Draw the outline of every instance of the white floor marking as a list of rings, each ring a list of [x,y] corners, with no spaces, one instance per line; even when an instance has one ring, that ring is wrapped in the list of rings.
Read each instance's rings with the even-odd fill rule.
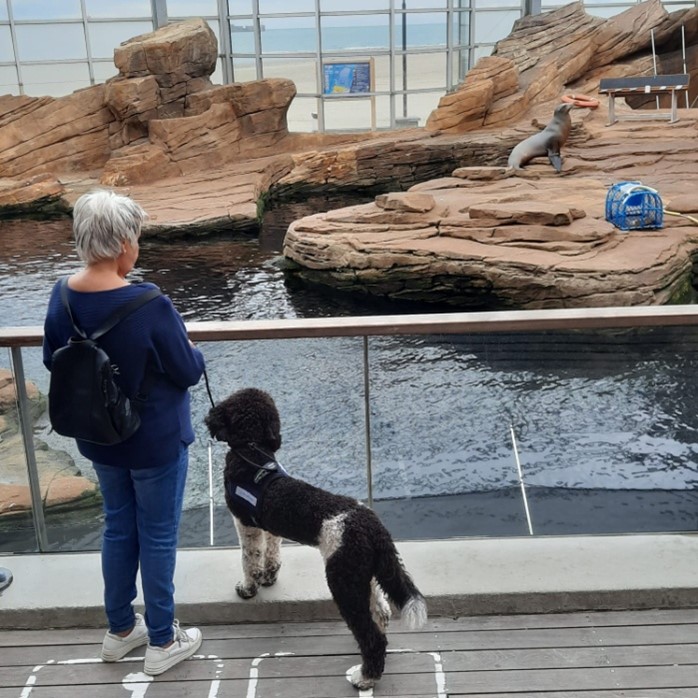
[[[104,664],[102,658],[92,657],[63,660],[47,660],[45,664],[35,666],[26,681],[19,698],[30,698],[37,681],[37,673],[46,666]],[[131,698],[145,698],[146,693],[153,678],[141,672],[133,672],[126,675],[122,680],[122,687],[131,693]],[[224,667],[224,662],[216,655],[193,655],[189,660],[201,660],[212,661],[216,663],[215,678],[212,680],[207,698],[218,698],[218,693],[220,686],[220,676]],[[143,662],[144,656],[134,656],[120,659],[115,664]]]
[[[291,652],[278,652],[273,655],[270,653],[265,653],[257,657],[252,661],[249,674],[248,690],[247,691],[246,698],[256,698],[256,692],[259,674],[258,668],[262,661],[272,656],[277,657],[288,656],[292,656],[295,654]]]
[[[216,655],[209,655],[203,658],[216,661],[216,666],[215,679],[211,683],[209,691],[208,698],[218,698],[218,692],[220,688],[220,677],[225,666],[223,661]]]
[[[102,660],[98,658],[80,658],[58,661],[49,659],[45,664],[35,666],[26,681],[19,698],[30,698],[37,681],[37,674],[44,667],[54,665],[69,665],[102,664]],[[131,698],[144,698],[153,678],[141,672],[133,672],[126,675],[122,681],[122,687],[131,693]],[[402,653],[427,654],[433,658],[437,694],[435,698],[448,698],[446,688],[446,681],[440,654],[435,652],[424,653],[408,649],[392,649],[387,653]],[[295,656],[293,652],[278,652],[273,654],[265,653],[253,659],[250,667],[248,687],[246,698],[256,698],[260,664],[269,657],[276,657]],[[225,664],[217,655],[194,655],[189,659],[212,661],[216,663],[215,677],[211,682],[207,698],[218,698],[218,692],[220,688],[220,677]],[[142,662],[145,657],[128,657],[118,661],[117,664],[125,663]],[[373,698],[373,689],[359,690],[359,698]],[[361,666],[356,665],[349,668],[345,674],[348,681],[351,681],[351,674]]]
[[[255,658],[252,662],[250,667],[247,694],[246,693],[247,698],[255,698],[258,678],[258,670],[257,668],[262,661],[269,656],[269,652]]]
[[[29,698],[34,684],[36,683],[36,675],[32,673],[28,678],[22,691],[20,698]],[[37,667],[33,670],[36,671]]]
[[[142,672],[134,672],[126,675],[122,681],[122,685],[126,690],[131,692],[131,698],[144,698],[149,686],[149,683],[153,681],[154,678]]]
[[[442,661],[440,653],[430,652],[429,654],[434,658],[435,674],[437,693],[437,698],[448,698],[446,687],[445,672],[444,674]]]

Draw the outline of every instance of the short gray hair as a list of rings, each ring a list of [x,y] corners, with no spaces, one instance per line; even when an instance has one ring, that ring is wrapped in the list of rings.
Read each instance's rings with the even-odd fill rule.
[[[99,261],[118,258],[122,251],[122,242],[135,244],[140,234],[141,226],[147,215],[141,206],[129,197],[118,194],[110,190],[93,190],[81,196],[76,202],[73,209],[73,229],[76,251],[80,259],[88,264]]]

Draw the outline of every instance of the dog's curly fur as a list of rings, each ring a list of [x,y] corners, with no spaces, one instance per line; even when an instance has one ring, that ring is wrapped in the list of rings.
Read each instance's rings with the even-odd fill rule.
[[[280,567],[280,541],[284,538],[319,548],[324,560],[328,586],[343,618],[352,632],[360,648],[362,663],[350,679],[357,688],[368,689],[381,677],[384,669],[387,641],[385,634],[390,617],[390,607],[384,595],[398,608],[409,627],[415,628],[425,624],[427,616],[425,600],[402,564],[390,534],[373,511],[354,499],[325,491],[290,476],[274,478],[266,489],[259,513],[255,517],[231,495],[236,483],[255,476],[269,459],[264,454],[274,454],[281,446],[280,418],[273,400],[268,393],[254,388],[247,388],[236,392],[213,407],[205,419],[212,437],[229,445],[224,473],[227,504],[233,516],[241,544],[244,579],[236,585],[237,594],[245,599],[253,597],[260,587],[275,584]]]

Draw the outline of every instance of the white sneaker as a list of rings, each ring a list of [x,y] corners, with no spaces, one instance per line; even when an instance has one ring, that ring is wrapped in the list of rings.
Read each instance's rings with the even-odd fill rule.
[[[144,672],[151,676],[159,675],[180,662],[192,656],[199,648],[202,642],[202,632],[197,628],[190,628],[185,631],[179,627],[179,621],[175,620],[173,625],[174,635],[173,644],[166,648],[155,646],[148,644],[145,655]]]
[[[137,612],[135,615],[135,625],[129,634],[124,637],[108,632],[106,634],[103,641],[100,658],[105,662],[115,662],[121,659],[132,650],[148,643],[148,633],[143,616]]]

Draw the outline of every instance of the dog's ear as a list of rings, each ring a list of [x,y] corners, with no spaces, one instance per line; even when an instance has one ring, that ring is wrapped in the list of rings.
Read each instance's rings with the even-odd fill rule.
[[[228,436],[226,428],[226,421],[224,418],[224,408],[219,404],[210,409],[205,419],[205,423],[212,438],[219,441],[228,442]]]

